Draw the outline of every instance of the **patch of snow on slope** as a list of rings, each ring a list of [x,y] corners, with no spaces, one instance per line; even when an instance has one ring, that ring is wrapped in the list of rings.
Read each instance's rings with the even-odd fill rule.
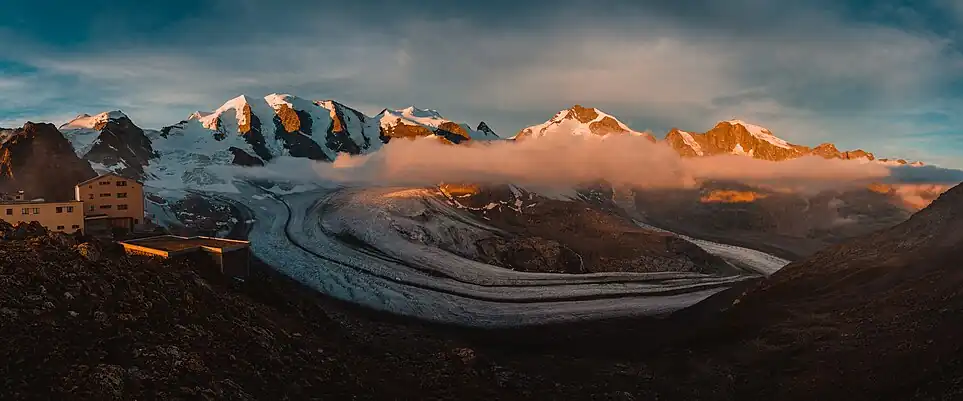
[[[703,156],[704,152],[699,144],[689,132],[679,130],[678,132],[682,138],[685,144],[691,148],[698,156]]]
[[[737,144],[731,152],[731,154],[737,155],[748,156],[752,157],[755,149],[753,149],[749,151],[745,151],[741,144]]]
[[[744,127],[752,136],[765,141],[775,146],[786,149],[791,149],[790,144],[784,140],[775,136],[767,129],[757,125],[750,124],[740,120],[731,120],[725,122],[731,125],[738,125]]]
[[[96,144],[100,134],[100,131],[92,129],[83,128],[79,129],[62,129],[62,132],[65,138],[70,142],[78,157],[83,158],[93,147]]]

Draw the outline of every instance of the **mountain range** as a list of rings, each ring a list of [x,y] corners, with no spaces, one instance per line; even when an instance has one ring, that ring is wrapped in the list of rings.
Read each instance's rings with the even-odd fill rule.
[[[253,166],[262,165],[282,155],[322,161],[333,161],[339,153],[362,154],[374,152],[392,140],[419,137],[434,138],[452,144],[502,139],[484,122],[472,126],[446,119],[436,110],[411,107],[395,110],[385,109],[373,117],[333,100],[313,101],[286,94],[272,94],[261,99],[240,95],[209,112],[196,111],[184,120],[157,130],[143,130],[122,111],[111,111],[93,115],[83,114],[58,128],[78,158],[84,160],[96,174],[110,171],[155,182],[163,188],[166,184],[212,186],[229,184],[209,171],[211,166],[236,165]],[[810,155],[893,165],[922,165],[901,160],[876,159],[873,154],[862,150],[839,151],[834,144],[825,143],[812,148],[790,143],[777,137],[768,129],[738,120],[724,121],[702,134],[673,129],[660,141],[649,133],[634,130],[613,116],[595,108],[576,105],[560,112],[544,123],[525,128],[507,140],[522,141],[557,135],[573,135],[599,138],[612,135],[631,135],[666,144],[686,158],[727,154],[742,155],[764,160],[781,161]],[[4,130],[0,149],[11,161],[26,149],[39,129],[44,137],[56,135],[57,127],[31,124],[17,130]],[[15,187],[25,185],[10,177],[37,174],[30,165],[7,161],[2,172]],[[64,163],[61,145],[41,140],[36,146],[42,146]],[[91,172],[80,167],[71,169],[70,179],[89,176]],[[55,196],[48,190],[40,190],[38,196]]]

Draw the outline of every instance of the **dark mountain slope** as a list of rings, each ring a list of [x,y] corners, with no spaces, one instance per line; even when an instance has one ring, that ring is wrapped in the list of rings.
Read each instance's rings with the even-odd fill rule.
[[[690,384],[677,380],[678,388],[688,387],[696,398],[745,399],[957,399],[963,395],[963,337],[959,322],[963,313],[963,186],[959,186],[942,195],[935,203],[898,226],[819,252],[810,258],[790,265],[750,291],[712,325],[703,329],[679,350],[690,357],[689,368],[701,375],[689,374]]]
[[[77,183],[96,176],[88,162],[79,158],[70,143],[53,124],[37,124],[28,122],[21,129],[13,130],[9,138],[0,145],[0,191],[9,192],[24,190],[29,198],[43,197],[49,201],[73,199],[73,188]]]
[[[100,130],[100,135],[83,159],[103,165],[124,176],[139,178],[143,176],[145,167],[155,155],[151,142],[142,129],[137,126],[127,117],[122,117],[108,120],[95,128]]]

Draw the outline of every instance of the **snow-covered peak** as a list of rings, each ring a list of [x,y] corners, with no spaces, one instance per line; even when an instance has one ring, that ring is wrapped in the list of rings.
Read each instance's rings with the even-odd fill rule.
[[[72,120],[64,124],[59,128],[63,129],[98,129],[97,127],[106,123],[111,120],[115,120],[128,117],[122,112],[118,110],[105,112],[92,116],[88,114],[83,114]]]
[[[741,120],[735,119],[723,122],[733,126],[742,126],[751,135],[756,138],[767,142],[775,146],[786,149],[790,149],[792,148],[790,144],[784,140],[773,135],[770,130],[763,127],[745,122]]]
[[[216,130],[220,123],[232,128],[227,131],[236,131],[234,126],[239,127],[249,127],[253,121],[248,121],[251,114],[260,118],[269,118],[274,113],[274,109],[263,99],[255,99],[243,94],[226,102],[214,111],[210,113],[197,112],[192,115],[192,119],[199,121],[203,127],[212,130]],[[231,115],[232,110],[234,118],[225,120],[224,115]]]
[[[432,128],[437,128],[448,121],[435,110],[427,109],[420,109],[412,106],[406,108],[397,110],[385,109],[379,116],[383,126],[393,126],[399,120],[406,121],[410,124],[412,123]]]
[[[411,118],[428,118],[441,119],[443,118],[438,111],[431,109],[422,109],[412,106],[399,110],[404,116]]]
[[[277,110],[284,106],[290,107],[292,109],[302,111],[307,111],[323,107],[320,103],[323,102],[315,102],[292,95],[288,94],[275,94],[277,93],[265,96],[264,101],[275,110]]]
[[[226,102],[212,113],[202,116],[198,119],[205,128],[212,129],[216,129],[218,121],[223,114],[234,109],[237,122],[240,125],[247,125],[247,117],[244,112],[244,106],[251,103],[250,98],[245,95],[241,95]]]
[[[655,140],[650,134],[633,130],[613,116],[595,108],[587,108],[576,104],[571,108],[559,111],[553,118],[544,123],[525,128],[514,139],[531,137],[536,138],[559,133],[579,136],[602,137],[613,134],[623,134],[646,137]]]

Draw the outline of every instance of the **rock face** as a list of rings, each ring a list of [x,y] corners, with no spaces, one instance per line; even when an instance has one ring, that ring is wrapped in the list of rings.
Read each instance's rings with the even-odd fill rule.
[[[782,161],[810,155],[828,159],[861,160],[872,161],[876,160],[875,155],[860,149],[849,151],[840,151],[833,143],[823,143],[813,148],[789,143],[773,135],[771,131],[765,128],[738,120],[719,122],[715,127],[705,133],[693,133],[674,128],[669,131],[663,140],[683,157],[710,156],[714,155],[731,154],[749,156],[759,159],[774,161]],[[907,164],[905,160],[892,160],[883,159],[878,162],[890,165],[902,165]],[[922,165],[920,162],[913,165]]]
[[[480,122],[476,128],[476,132],[477,131],[486,135],[487,136],[491,137],[492,139],[496,139],[500,137],[483,121],[481,122]]]
[[[576,105],[568,109],[560,111],[551,119],[545,123],[525,128],[512,138],[518,140],[555,135],[570,135],[594,137],[603,137],[609,135],[631,135],[643,137],[653,142],[657,141],[651,134],[635,131],[612,116],[597,109]]]
[[[88,162],[78,157],[73,147],[55,126],[48,124],[37,124],[29,122],[23,128],[15,130],[0,146],[0,190],[7,193],[22,190],[31,198],[43,198],[49,201],[74,199],[73,189],[76,184],[97,175]]]
[[[703,149],[704,137],[701,142],[696,140],[694,134],[689,132],[680,130],[678,128],[674,128],[669,131],[664,140],[667,143],[683,157],[690,157],[703,156],[707,155],[706,150]]]
[[[230,147],[229,151],[233,154],[234,158],[231,164],[250,167],[253,166],[264,166],[264,162],[257,157],[249,154],[243,150],[236,147]]]
[[[809,153],[809,147],[791,144],[775,136],[767,129],[738,120],[732,120],[718,123],[715,127],[703,134],[690,133],[676,129],[671,130],[666,136],[666,142],[684,156],[707,156],[725,154],[745,155],[764,160],[779,161],[796,158]]]

